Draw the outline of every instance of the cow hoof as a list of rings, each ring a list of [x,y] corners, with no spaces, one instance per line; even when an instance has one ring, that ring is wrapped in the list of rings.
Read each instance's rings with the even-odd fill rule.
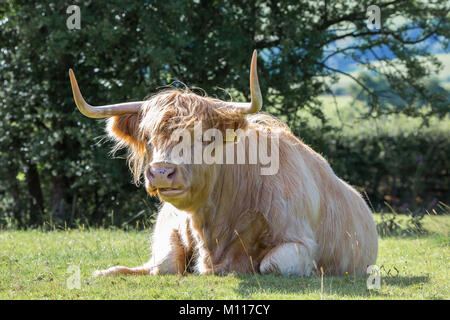
[[[97,270],[93,272],[93,276],[96,277],[102,277],[106,275],[106,272],[103,270]]]
[[[111,267],[111,268],[104,270],[97,270],[93,272],[93,276],[98,277],[102,277],[107,276],[111,274],[115,275],[121,272],[121,267]]]

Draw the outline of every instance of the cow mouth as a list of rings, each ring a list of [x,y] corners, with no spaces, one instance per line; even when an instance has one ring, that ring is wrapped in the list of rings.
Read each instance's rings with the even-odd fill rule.
[[[178,196],[184,193],[185,190],[178,188],[157,188],[159,195],[167,198],[168,197],[173,197]]]

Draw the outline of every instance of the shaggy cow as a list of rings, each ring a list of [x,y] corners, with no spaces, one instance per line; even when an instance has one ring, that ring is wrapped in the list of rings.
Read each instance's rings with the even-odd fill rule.
[[[145,101],[93,107],[84,101],[72,70],[69,71],[75,102],[80,111],[89,118],[108,118],[107,132],[117,143],[115,148],[128,147],[130,164],[136,183],[145,177],[145,187],[149,194],[158,196],[163,202],[153,231],[152,258],[142,266],[133,268],[115,267],[94,273],[101,276],[113,274],[183,274],[187,272],[223,274],[230,272],[244,273],[255,272],[306,276],[321,268],[328,274],[365,273],[367,266],[375,263],[377,255],[377,233],[371,212],[359,192],[337,177],[325,159],[293,135],[282,122],[268,115],[259,113],[262,101],[257,75],[255,50],[250,71],[251,103],[226,102],[208,97],[200,96],[188,90],[168,90],[160,92]],[[199,164],[174,161],[172,152],[179,141],[173,137],[176,130],[183,129],[192,132],[195,124],[200,122],[203,130],[214,128],[226,135],[229,129],[241,131],[240,139],[224,139],[218,143],[234,148],[237,153],[251,149],[250,135],[267,138],[269,145],[277,144],[279,155],[279,170],[274,174],[261,174],[261,162],[231,164],[225,163]]]

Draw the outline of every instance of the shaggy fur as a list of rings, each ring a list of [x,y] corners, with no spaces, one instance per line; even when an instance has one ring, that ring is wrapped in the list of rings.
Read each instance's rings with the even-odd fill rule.
[[[169,90],[156,94],[145,103],[138,115],[116,116],[109,119],[107,129],[109,135],[117,141],[116,148],[128,147],[130,151],[129,163],[137,184],[144,176],[147,192],[160,197],[163,203],[157,219],[153,235],[151,259],[143,266],[135,268],[117,267],[95,272],[99,275],[118,274],[158,274],[194,272],[201,274],[234,272],[243,273],[252,272],[308,275],[322,267],[326,274],[364,274],[368,265],[375,264],[377,255],[377,234],[371,211],[356,190],[336,176],[325,159],[293,135],[284,123],[269,115],[261,114],[243,116],[222,101],[197,95],[189,91]],[[187,191],[181,198],[164,199],[159,190],[149,182],[145,173],[151,165],[170,162],[170,151],[174,144],[169,138],[175,129],[192,127],[195,120],[201,120],[205,129],[214,127],[224,132],[227,128],[244,130],[244,137],[234,144],[235,150],[241,147],[248,151],[250,134],[268,135],[270,144],[275,133],[279,135],[279,172],[274,175],[260,175],[261,164],[183,165],[177,166],[178,176],[174,183]]]

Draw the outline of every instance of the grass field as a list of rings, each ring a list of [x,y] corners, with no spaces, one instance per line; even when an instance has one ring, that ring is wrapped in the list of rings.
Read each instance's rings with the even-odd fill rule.
[[[381,238],[379,242],[380,248],[377,264],[381,270],[381,288],[377,290],[367,290],[365,277],[355,278],[351,276],[334,277],[314,275],[307,278],[253,275],[204,276],[193,275],[183,276],[128,276],[97,278],[91,277],[92,271],[116,265],[134,266],[142,264],[149,258],[148,240],[150,231],[126,231],[101,229],[57,231],[44,232],[40,231],[0,231],[0,299],[322,299],[450,299],[449,261],[450,229],[450,216],[446,216],[427,216],[423,219],[427,235]],[[79,266],[81,273],[81,288],[69,290],[67,282],[74,273],[67,268],[71,266]],[[377,214],[376,221],[381,218]]]

